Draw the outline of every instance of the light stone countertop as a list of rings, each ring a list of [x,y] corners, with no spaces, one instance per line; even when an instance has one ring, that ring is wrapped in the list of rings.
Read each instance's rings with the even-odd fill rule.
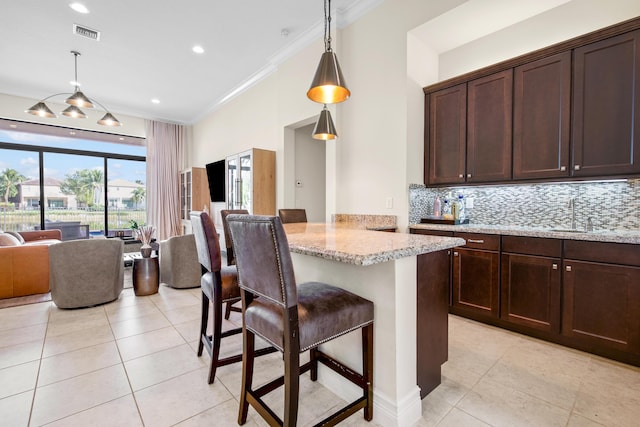
[[[361,265],[365,266],[416,255],[438,251],[464,245],[466,240],[459,238],[417,235],[405,233],[395,233],[354,229],[338,223],[290,223],[284,225],[291,252],[301,254],[314,256],[349,264]]]
[[[550,238],[573,240],[604,242],[636,244],[640,244],[640,231],[634,231],[622,230],[618,231],[602,230],[597,230],[589,232],[576,232],[554,231],[550,228],[542,228],[515,226],[504,226],[475,224],[455,225],[433,224],[424,224],[410,224],[409,229],[416,229],[463,232],[470,233],[497,234],[515,236]]]

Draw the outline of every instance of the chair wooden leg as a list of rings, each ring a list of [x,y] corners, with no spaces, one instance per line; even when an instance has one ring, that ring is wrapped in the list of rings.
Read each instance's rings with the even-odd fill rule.
[[[317,381],[318,375],[318,368],[317,351],[317,347],[316,347],[309,349],[310,353],[310,377],[311,381]]]
[[[206,330],[207,330],[208,318],[209,300],[207,296],[202,292],[202,309],[201,318],[200,335],[197,353],[198,358],[202,355],[204,344],[204,339],[207,339]]]
[[[363,374],[365,386],[363,392],[364,392],[364,396],[367,400],[367,403],[364,409],[364,417],[367,421],[371,421],[373,417],[373,323],[361,329],[362,330]]]
[[[213,317],[212,321],[213,325],[211,347],[211,363],[209,372],[208,383],[211,384],[214,382],[219,359],[222,329],[222,303],[215,301],[213,303]],[[217,295],[213,295],[215,300]]]
[[[283,427],[295,427],[297,423],[297,419],[299,399],[299,352],[287,351],[285,348],[284,359],[285,368],[284,379],[284,414]]]
[[[225,312],[224,319],[227,320],[229,319],[231,311],[232,306],[232,302],[227,302],[225,305]]]
[[[255,335],[251,332],[243,328],[243,350],[242,379],[239,410],[238,420],[238,424],[242,425],[246,423],[248,414],[249,402],[247,398],[249,392],[251,391],[254,366],[255,350]]]

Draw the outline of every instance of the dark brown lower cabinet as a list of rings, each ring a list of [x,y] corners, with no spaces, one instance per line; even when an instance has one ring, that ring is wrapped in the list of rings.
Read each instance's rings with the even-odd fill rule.
[[[465,238],[468,243],[463,247],[454,249],[453,253],[452,284],[452,300],[451,311],[457,314],[466,315],[473,318],[497,318],[499,314],[500,273],[499,236],[493,235],[485,235],[466,233],[455,233],[454,236]]]
[[[562,334],[574,340],[587,349],[604,351],[611,350],[640,354],[640,268],[574,260],[565,260],[563,277],[564,289]]]
[[[502,236],[503,251],[501,257],[501,319],[505,321],[525,327],[556,334],[560,333],[561,295],[561,254],[562,246],[560,240],[524,237]]]
[[[419,255],[417,259],[417,383],[420,388],[421,399],[441,383],[441,365],[448,360],[448,320],[449,298],[449,279],[451,250]]]
[[[640,245],[603,242],[476,234],[455,232],[454,236],[466,239],[467,246],[452,249],[452,255],[443,261],[439,260],[440,269],[436,270],[424,260],[418,264],[418,314],[419,354],[433,354],[428,346],[442,346],[442,335],[435,335],[423,325],[432,321],[437,330],[442,330],[442,316],[437,313],[421,312],[420,307],[426,305],[425,297],[443,301],[444,294],[434,294],[434,283],[450,283],[448,312],[631,364],[640,366]],[[452,232],[438,232],[412,229],[411,233],[445,235],[450,236]],[[429,363],[421,362],[419,357],[418,371],[431,369]],[[430,283],[427,279],[431,271],[438,272]]]

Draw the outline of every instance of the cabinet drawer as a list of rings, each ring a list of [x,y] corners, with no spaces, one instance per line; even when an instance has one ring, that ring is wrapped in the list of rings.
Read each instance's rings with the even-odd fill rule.
[[[507,236],[502,236],[502,251],[504,252],[521,254],[545,256],[556,257],[560,257],[562,252],[562,241],[558,239],[537,238],[533,237]]]
[[[640,245],[603,242],[591,242],[571,240],[564,240],[564,257],[567,259],[574,259],[588,261],[625,265],[640,267]]]
[[[432,236],[453,237],[454,233],[451,231],[432,230],[422,229],[417,229],[413,228],[409,230],[411,234],[432,235]]]
[[[455,232],[453,237],[459,237],[465,239],[467,243],[464,247],[474,249],[478,249],[496,251],[500,250],[500,235],[483,234],[469,233]]]

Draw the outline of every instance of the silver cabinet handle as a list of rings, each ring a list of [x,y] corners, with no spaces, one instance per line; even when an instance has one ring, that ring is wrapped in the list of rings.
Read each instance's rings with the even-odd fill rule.
[[[467,242],[470,243],[476,243],[483,244],[484,242],[484,240],[480,239],[468,239]]]
[[[575,165],[574,168],[574,170],[579,171],[581,168],[581,166],[579,165]]]
[[[572,271],[572,267],[570,266],[566,266],[566,270],[567,272],[571,272]]]
[[[454,256],[459,256],[458,252],[455,252],[454,250]]]
[[[472,174],[467,174],[467,178],[471,178],[472,176]]]
[[[464,175],[463,174],[459,174],[459,178],[464,178]]]
[[[560,171],[566,171],[566,166],[561,166],[560,169]]]
[[[559,269],[558,268],[558,265],[554,263],[552,265],[552,269],[555,270]]]

